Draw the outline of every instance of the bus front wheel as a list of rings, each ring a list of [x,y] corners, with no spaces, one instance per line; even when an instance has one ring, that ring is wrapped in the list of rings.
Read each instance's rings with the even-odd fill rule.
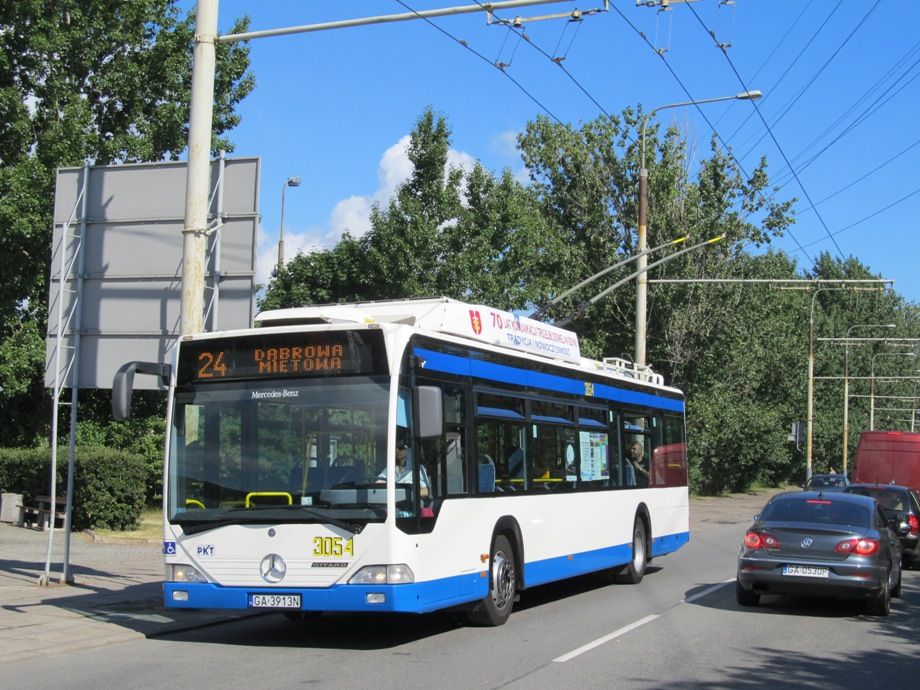
[[[498,626],[504,624],[510,615],[516,595],[516,573],[513,548],[505,535],[498,535],[495,540],[490,559],[490,582],[488,595],[477,603],[468,613],[468,619],[472,624],[480,626]]]
[[[630,561],[621,571],[618,576],[618,582],[625,584],[637,584],[641,582],[645,573],[648,560],[648,539],[645,524],[641,518],[637,517],[634,523],[632,545],[632,557]]]

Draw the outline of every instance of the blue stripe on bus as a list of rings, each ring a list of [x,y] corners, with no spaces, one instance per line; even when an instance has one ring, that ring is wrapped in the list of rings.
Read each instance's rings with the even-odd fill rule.
[[[530,587],[610,568],[628,563],[632,555],[632,544],[623,544],[615,546],[527,563],[524,572],[525,585]]]
[[[537,388],[580,396],[585,394],[585,381],[489,362],[434,351],[423,348],[415,347],[414,354],[425,359],[424,369],[468,377],[474,377],[490,381],[513,384],[524,387]],[[594,383],[594,397],[634,405],[653,407],[676,412],[684,412],[683,400],[668,398],[644,392],[618,388],[607,384]]]
[[[525,586],[533,586],[628,564],[632,557],[632,545],[629,543],[615,546],[527,563],[525,569]],[[651,545],[651,555],[655,557],[674,552],[689,541],[689,532],[654,538]]]
[[[447,578],[410,584],[373,586],[341,584],[325,588],[225,587],[211,583],[164,583],[164,604],[168,608],[247,610],[250,594],[300,595],[304,611],[369,611],[425,613],[481,599],[489,593],[487,571],[477,571]],[[632,556],[631,543],[615,546],[527,563],[524,569],[525,586],[530,587],[627,564]],[[652,556],[659,556],[676,550],[689,541],[689,533],[683,533],[653,539]],[[386,600],[381,604],[367,604],[366,599],[368,593],[385,594]],[[175,600],[174,592],[183,592],[182,600]]]
[[[673,553],[689,542],[690,536],[689,532],[680,533],[654,538],[651,545],[651,556],[655,557]]]

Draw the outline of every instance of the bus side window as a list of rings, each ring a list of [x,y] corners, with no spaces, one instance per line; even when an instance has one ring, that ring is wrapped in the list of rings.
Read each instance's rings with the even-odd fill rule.
[[[653,428],[650,419],[644,416],[626,415],[623,423],[625,456],[623,464],[623,484],[628,487],[647,487],[650,483],[650,456],[652,448],[652,434]]]
[[[459,387],[445,388],[444,402],[445,418],[445,437],[446,441],[444,471],[447,495],[464,495],[469,493],[467,486],[467,458],[469,454],[466,448],[466,397],[463,390]]]
[[[654,449],[652,458],[653,476],[653,484],[663,486],[682,486],[687,484],[687,453],[684,432],[683,417],[668,414],[663,417],[662,432],[662,444]]]
[[[622,469],[617,464],[619,456],[617,449],[618,442],[616,436],[611,437],[608,431],[608,410],[584,407],[579,409],[578,416],[579,429],[578,434],[580,457],[578,487],[584,490],[599,489],[618,484]],[[615,420],[615,416],[611,416],[611,421]]]

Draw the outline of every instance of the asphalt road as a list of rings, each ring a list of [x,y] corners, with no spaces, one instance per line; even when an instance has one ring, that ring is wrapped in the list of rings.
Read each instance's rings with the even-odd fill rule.
[[[735,603],[732,585],[738,545],[750,514],[695,518],[691,543],[678,553],[655,561],[640,586],[613,585],[601,574],[527,591],[506,626],[491,629],[466,627],[455,615],[395,616],[327,615],[316,621],[300,624],[272,614],[168,636],[7,665],[0,673],[4,687],[115,688],[237,687],[282,688],[305,686],[356,688],[792,688],[918,687],[920,666],[920,571],[906,572],[903,596],[886,619],[867,616],[861,603],[765,597],[758,608],[744,610]]]

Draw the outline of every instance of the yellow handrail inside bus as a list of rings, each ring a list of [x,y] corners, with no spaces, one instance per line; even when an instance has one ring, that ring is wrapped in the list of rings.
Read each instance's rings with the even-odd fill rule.
[[[202,502],[195,499],[191,499],[187,498],[185,502],[186,507],[190,507],[193,506],[201,509],[205,509],[206,507]]]
[[[251,492],[246,495],[245,502],[245,507],[247,508],[251,507],[251,499],[254,497],[287,497],[287,505],[292,505],[293,501],[292,496],[289,492]]]

